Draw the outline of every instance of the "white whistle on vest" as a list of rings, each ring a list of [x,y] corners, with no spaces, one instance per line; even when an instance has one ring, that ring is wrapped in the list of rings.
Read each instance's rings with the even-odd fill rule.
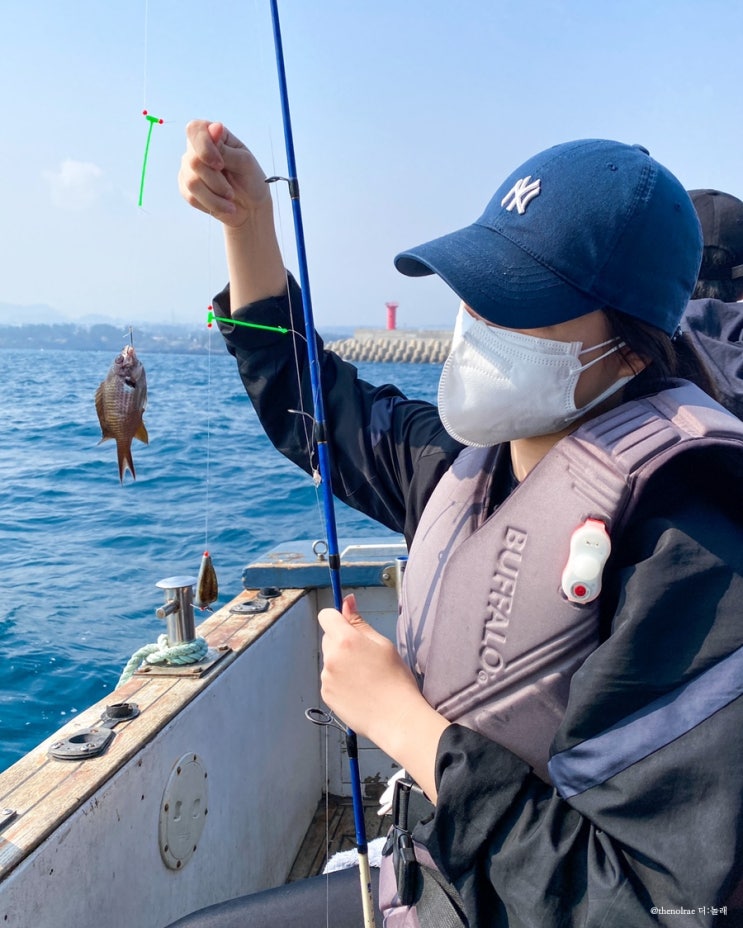
[[[563,593],[570,602],[583,604],[595,600],[601,592],[603,569],[611,551],[611,542],[604,523],[598,520],[589,518],[572,533],[568,561],[563,571],[561,585]]]

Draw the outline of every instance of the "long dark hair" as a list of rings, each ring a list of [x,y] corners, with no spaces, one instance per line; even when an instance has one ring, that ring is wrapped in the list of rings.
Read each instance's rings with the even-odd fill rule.
[[[720,395],[713,378],[701,357],[679,328],[672,337],[658,328],[623,312],[607,307],[605,311],[613,334],[625,343],[624,351],[633,353],[649,362],[645,372],[650,380],[664,384],[675,378],[682,378],[694,383],[710,396],[719,401]]]

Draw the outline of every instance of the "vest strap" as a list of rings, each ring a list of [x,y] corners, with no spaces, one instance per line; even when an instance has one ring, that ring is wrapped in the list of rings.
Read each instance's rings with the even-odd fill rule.
[[[467,928],[468,923],[463,913],[463,905],[456,888],[443,877],[441,873],[424,866],[419,866],[418,879],[418,893],[416,903],[416,912],[421,926],[428,928]]]

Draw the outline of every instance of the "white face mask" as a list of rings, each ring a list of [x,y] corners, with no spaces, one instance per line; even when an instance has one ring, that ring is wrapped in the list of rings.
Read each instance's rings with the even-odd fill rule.
[[[463,444],[482,448],[514,439],[550,434],[561,430],[621,388],[633,375],[622,377],[579,410],[575,405],[575,388],[581,373],[623,346],[616,338],[585,349],[581,343],[554,341],[490,326],[472,317],[462,305],[457,316],[450,353],[443,368],[438,389],[438,409],[447,433]],[[581,354],[612,344],[611,348],[589,363],[580,364]]]

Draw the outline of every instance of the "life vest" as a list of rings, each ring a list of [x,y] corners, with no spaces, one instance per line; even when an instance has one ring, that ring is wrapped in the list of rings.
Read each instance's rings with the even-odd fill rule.
[[[451,721],[470,727],[504,746],[532,766],[538,775],[550,783],[547,767],[551,742],[563,719],[572,675],[601,641],[601,596],[573,602],[563,589],[563,572],[570,559],[571,536],[589,519],[602,523],[615,539],[631,517],[649,479],[677,455],[705,447],[728,446],[743,456],[743,424],[691,383],[677,380],[674,386],[655,395],[631,401],[591,420],[558,442],[491,516],[486,511],[497,449],[464,449],[433,491],[417,529],[404,576],[397,644],[419,681],[428,702]],[[386,926],[418,925],[411,910],[384,906],[389,877],[383,870],[380,897]]]

